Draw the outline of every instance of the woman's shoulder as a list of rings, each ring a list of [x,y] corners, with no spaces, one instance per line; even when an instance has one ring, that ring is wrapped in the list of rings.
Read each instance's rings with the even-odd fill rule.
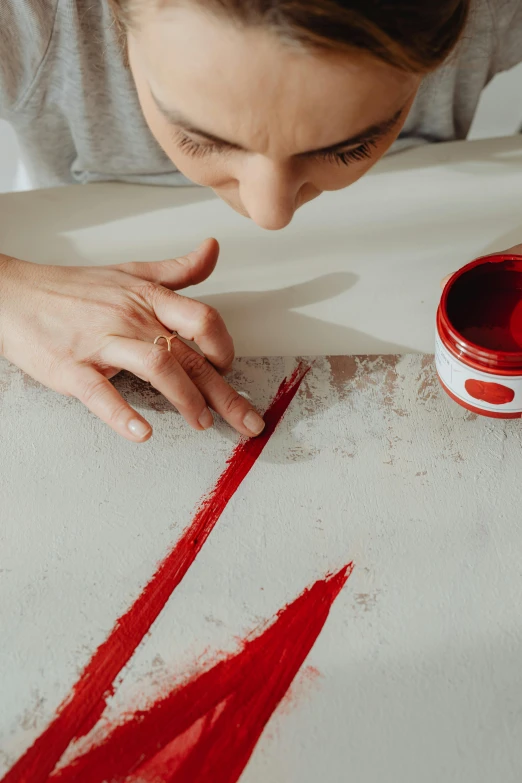
[[[476,4],[482,11],[479,26],[490,26],[493,32],[492,39],[493,53],[492,51],[491,75],[509,69],[522,61],[522,0],[473,0],[471,11],[471,22],[473,26],[473,11]]]
[[[1,0],[0,5],[0,114],[14,110],[25,98],[45,57],[53,32],[60,0]]]
[[[485,3],[494,22],[501,24],[508,24],[513,17],[520,9],[522,5],[522,0],[485,0]]]
[[[447,78],[451,71],[460,72],[464,80],[473,81],[484,79],[481,89],[498,73],[509,69],[522,61],[522,0],[470,0],[469,14],[465,29],[458,44],[438,70],[435,80]]]

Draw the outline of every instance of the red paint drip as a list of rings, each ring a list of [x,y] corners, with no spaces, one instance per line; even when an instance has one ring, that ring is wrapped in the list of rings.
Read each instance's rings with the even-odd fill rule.
[[[48,783],[120,783],[132,774],[143,783],[236,783],[245,767],[267,722],[287,691],[324,626],[333,603],[354,568],[351,563],[337,573],[317,582],[279,612],[272,624],[257,636],[247,639],[238,653],[228,657],[160,699],[147,710],[136,712],[131,719],[114,729],[101,743],[53,774]]]
[[[196,558],[230,500],[259,457],[298,390],[303,379],[310,368],[300,363],[289,379],[284,379],[265,415],[265,429],[257,438],[242,442],[235,448],[214,488],[202,502],[191,524],[171,551],[161,563],[152,578],[126,613],[120,617],[106,640],[96,650],[69,695],[59,707],[56,716],[47,728],[4,777],[1,783],[44,783],[71,742],[86,733],[95,725],[105,708],[107,698],[111,694],[114,682],[133,654]]]
[[[514,390],[502,384],[473,379],[468,379],[465,383],[465,388],[469,395],[475,399],[480,400],[495,405],[502,405],[512,402],[515,396]]]

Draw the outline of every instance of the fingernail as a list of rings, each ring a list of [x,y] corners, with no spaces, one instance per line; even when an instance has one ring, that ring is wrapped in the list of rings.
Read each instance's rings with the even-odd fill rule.
[[[265,422],[264,421],[259,414],[252,410],[246,414],[243,420],[244,426],[254,435],[259,435],[263,430],[265,426]]]
[[[142,438],[150,434],[151,433],[151,429],[150,425],[142,421],[137,419],[132,419],[128,424],[128,429],[135,437]]]
[[[205,408],[198,420],[199,424],[205,429],[211,428],[214,422],[213,417],[209,409]]]

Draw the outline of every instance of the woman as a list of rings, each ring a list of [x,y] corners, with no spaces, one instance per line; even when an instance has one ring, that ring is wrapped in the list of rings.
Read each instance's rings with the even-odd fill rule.
[[[522,0],[269,0],[0,0],[0,114],[15,127],[36,185],[113,180],[177,185],[189,180],[210,187],[232,207],[266,229],[284,228],[297,208],[326,190],[342,189],[359,179],[391,146],[466,137],[481,91],[494,74],[522,60]],[[217,261],[217,241],[209,240],[187,257],[165,262],[94,268],[51,267],[0,256],[0,352],[48,387],[78,398],[118,433],[138,443],[151,436],[151,426],[121,398],[108,379],[123,368],[150,382],[174,404],[193,427],[202,431],[212,425],[211,407],[246,436],[260,433],[263,419],[221,377],[233,360],[233,343],[220,316],[212,309],[174,292],[208,277]],[[199,344],[203,357],[178,340],[153,340],[172,331]]]

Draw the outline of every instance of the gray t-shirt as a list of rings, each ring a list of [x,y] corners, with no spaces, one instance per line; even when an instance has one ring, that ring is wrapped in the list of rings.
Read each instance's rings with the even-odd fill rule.
[[[184,184],[188,181],[178,172],[154,139],[142,115],[132,77],[125,65],[121,46],[107,0],[0,0],[0,117],[6,119],[15,128],[33,183],[37,186],[110,180],[155,184]],[[466,138],[482,91],[494,75],[522,61],[522,0],[474,0],[467,29],[457,48],[445,64],[424,80],[395,150],[413,144]]]

